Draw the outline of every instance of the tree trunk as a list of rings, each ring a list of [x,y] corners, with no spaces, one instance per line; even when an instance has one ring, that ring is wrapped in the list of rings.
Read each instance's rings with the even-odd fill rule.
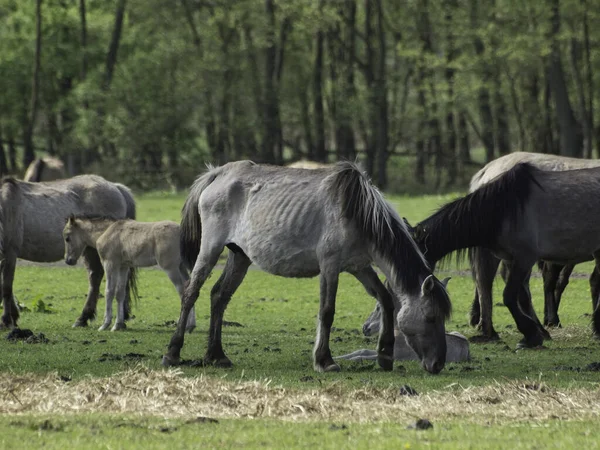
[[[8,156],[9,166],[10,173],[16,173],[17,171],[17,155],[16,146],[13,135],[9,135],[7,143],[8,143]]]
[[[39,81],[41,61],[42,23],[42,19],[41,6],[42,0],[36,0],[36,34],[35,51],[31,93],[31,103],[28,121],[24,134],[24,145],[23,164],[25,168],[35,159],[35,155],[33,143],[33,134],[38,111],[39,95]]]
[[[386,71],[387,53],[386,38],[384,28],[384,22],[382,0],[376,0],[377,27],[378,61],[376,83],[375,87],[376,91],[375,95],[377,110],[377,120],[376,137],[377,147],[376,162],[377,166],[376,179],[377,185],[382,189],[387,188],[387,168],[389,137],[388,133],[389,127],[387,88],[387,76]]]
[[[490,101],[489,86],[491,85],[492,77],[489,61],[485,61],[486,54],[484,45],[481,39],[476,34],[473,42],[476,54],[480,60],[482,85],[479,89],[478,94],[478,104],[481,121],[481,139],[486,151],[486,163],[494,159],[495,155],[493,127],[493,119]],[[479,10],[478,0],[471,0],[471,26],[476,31],[479,27]]]
[[[588,99],[587,105],[588,117],[587,115],[588,122],[587,126],[590,134],[589,154],[586,155],[587,158],[592,158],[592,154],[594,137],[594,110],[593,103],[594,95],[593,70],[591,61],[590,40],[587,0],[581,0],[584,8],[583,27],[583,37],[586,66],[585,78],[587,87]],[[600,150],[599,153],[599,158],[600,156]]]
[[[463,166],[471,163],[470,142],[466,116],[464,110],[460,110],[458,114],[458,149],[460,161]]]
[[[445,0],[444,9],[445,7],[445,23],[447,31],[447,37],[446,66],[445,75],[447,86],[447,93],[448,99],[446,105],[446,142],[445,146],[448,159],[446,164],[448,176],[447,184],[451,185],[456,182],[457,174],[457,166],[458,158],[456,157],[457,139],[454,112],[454,80],[455,70],[453,66],[456,56],[456,52],[454,40],[453,18],[454,12],[457,7],[457,0]]]
[[[579,125],[575,118],[569,97],[564,73],[562,65],[558,37],[560,30],[559,0],[551,0],[552,15],[551,32],[550,37],[552,41],[552,49],[549,60],[548,72],[550,85],[555,104],[556,116],[559,128],[560,152],[563,156],[580,157],[583,155],[583,140],[579,129]]]
[[[315,160],[321,162],[327,162],[327,155],[325,145],[325,124],[323,100],[323,60],[324,34],[323,30],[319,28],[316,35],[315,50],[315,58],[313,70],[313,101],[315,133]],[[322,14],[323,0],[319,4],[319,9]]]
[[[260,158],[261,162],[270,163],[277,163],[277,144],[280,136],[279,123],[279,105],[278,101],[276,77],[277,61],[277,49],[275,35],[275,0],[265,0],[265,9],[267,20],[265,59],[264,105],[263,118],[264,122],[262,152]]]
[[[108,90],[112,81],[115,66],[116,66],[118,50],[119,48],[124,16],[127,0],[118,0],[111,39],[106,59],[104,77],[102,87],[104,91]]]
[[[340,15],[345,16],[346,12],[344,31],[341,36],[342,43],[339,47],[338,58],[338,62],[343,74],[339,79],[341,86],[338,90],[340,93],[340,101],[336,103],[336,118],[335,122],[336,154],[338,160],[342,159],[353,160],[356,156],[356,146],[352,115],[353,105],[356,93],[355,84],[355,70],[356,32],[355,28],[356,24],[356,4],[355,0],[345,0],[341,7]],[[332,81],[336,87],[340,85],[339,84]]]
[[[1,126],[0,128],[0,177],[1,177],[8,174],[9,173],[8,168],[8,163],[4,147],[4,144]]]
[[[372,177],[374,173],[377,153],[376,140],[377,118],[376,98],[374,97],[375,73],[376,69],[375,64],[375,55],[372,18],[373,14],[373,2],[370,0],[365,0],[365,23],[364,38],[366,49],[366,65],[364,71],[367,93],[367,108],[368,120],[366,146],[366,170],[368,175]]]
[[[579,114],[581,118],[584,142],[583,156],[587,158],[591,157],[593,141],[593,131],[590,127],[589,113],[587,109],[587,102],[585,96],[585,88],[580,66],[580,62],[582,55],[580,44],[574,37],[571,41],[571,64],[576,87],[579,106]]]

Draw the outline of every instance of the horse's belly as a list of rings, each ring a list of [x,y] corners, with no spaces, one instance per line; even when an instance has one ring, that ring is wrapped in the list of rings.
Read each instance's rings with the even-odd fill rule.
[[[63,259],[65,248],[61,238],[61,240],[51,239],[43,240],[40,242],[31,242],[25,238],[23,245],[20,250],[18,256],[21,259],[34,262],[55,262]]]
[[[255,264],[264,271],[276,275],[287,277],[295,277],[300,278],[317,276],[320,272],[319,264],[316,255],[314,251],[310,251],[291,252],[283,255],[278,252],[271,252],[267,250],[261,252],[257,252],[247,255],[251,260]]]

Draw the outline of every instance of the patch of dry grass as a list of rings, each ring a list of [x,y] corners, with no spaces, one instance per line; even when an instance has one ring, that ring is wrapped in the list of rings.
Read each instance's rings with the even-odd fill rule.
[[[273,386],[267,381],[243,381],[235,382],[201,376],[192,378],[182,376],[178,370],[151,370],[141,366],[106,378],[94,378],[65,382],[57,374],[41,375],[21,375],[5,374],[0,381],[0,414],[45,414],[112,413],[169,417],[205,416],[219,418],[269,418],[293,421],[402,422],[424,416],[432,420],[457,420],[483,424],[503,424],[522,421],[569,420],[597,419],[600,415],[600,387],[590,389],[555,389],[536,382],[496,382],[484,387],[463,387],[457,384],[419,396],[401,395],[398,388],[377,389],[366,387],[362,389],[348,390],[337,384],[317,389],[295,390]]]

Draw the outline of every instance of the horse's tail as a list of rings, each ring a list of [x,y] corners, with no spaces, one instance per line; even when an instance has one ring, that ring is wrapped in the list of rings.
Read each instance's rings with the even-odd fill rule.
[[[131,267],[129,273],[128,281],[127,284],[127,288],[130,292],[130,296],[133,300],[136,305],[139,300],[139,293],[137,283],[138,270],[134,267]],[[131,313],[130,305],[126,305],[126,307],[129,306],[128,313]]]
[[[121,193],[126,203],[126,218],[131,219],[136,219],[136,205],[134,197],[132,191],[126,186],[120,183],[114,183]]]
[[[385,261],[392,269],[392,276],[407,289],[419,288],[419,276],[424,269],[429,270],[427,262],[406,228],[405,223],[363,172],[356,165],[349,162],[344,162],[336,164],[337,171],[333,177],[331,186],[333,195],[340,199],[343,216],[355,225],[370,245],[376,256]]]
[[[23,236],[23,232],[21,224],[22,218],[22,202],[20,201],[21,191],[17,180],[7,176],[0,181],[0,260],[4,259],[6,252],[12,249],[16,250],[21,244]]]
[[[214,169],[209,165],[209,170],[204,174],[198,177],[192,186],[182,209],[182,216],[180,228],[180,250],[182,260],[188,270],[191,271],[199,254],[202,231],[202,227],[199,212],[199,200],[202,193],[216,178],[219,173],[219,168]]]

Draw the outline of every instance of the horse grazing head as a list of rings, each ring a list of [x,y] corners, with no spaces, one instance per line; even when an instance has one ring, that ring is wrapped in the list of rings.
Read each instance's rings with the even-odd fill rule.
[[[427,276],[422,283],[420,291],[409,293],[405,292],[398,295],[399,304],[396,325],[405,338],[406,342],[418,356],[424,369],[433,374],[437,374],[444,368],[446,359],[446,343],[445,322],[451,311],[450,299],[446,290],[447,278],[442,283],[432,274]]]
[[[65,243],[65,262],[69,265],[75,265],[82,254],[86,246],[81,230],[74,215],[70,215],[63,230],[63,239]]]

